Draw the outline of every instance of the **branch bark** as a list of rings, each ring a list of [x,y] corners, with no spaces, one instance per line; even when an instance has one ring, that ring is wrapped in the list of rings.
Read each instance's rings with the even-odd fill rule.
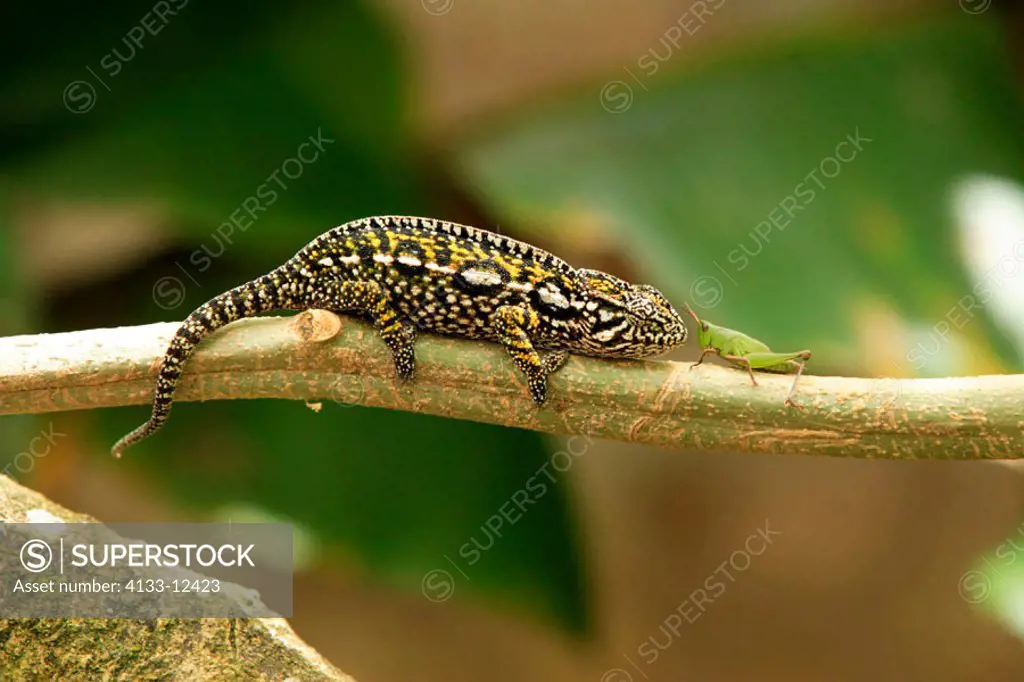
[[[161,618],[153,619],[20,618],[0,620],[0,680],[52,679],[57,680],[93,680],[104,679],[218,681],[223,680],[353,682],[302,641],[283,618]],[[91,518],[66,510],[37,493],[19,485],[6,476],[0,474],[0,523],[30,523],[40,513],[67,523],[96,522]],[[210,595],[211,599],[230,599],[226,596]]]
[[[309,401],[325,400],[434,414],[560,434],[580,434],[665,447],[893,459],[1016,459],[1024,456],[1024,374],[940,379],[869,379],[803,376],[796,398],[806,409],[789,409],[782,404],[793,377],[760,374],[755,388],[744,372],[706,364],[690,372],[689,363],[649,361],[616,362],[574,357],[550,381],[549,404],[540,409],[531,402],[522,379],[499,346],[422,335],[417,344],[417,377],[410,385],[395,385],[390,354],[371,327],[357,320],[316,310],[288,318],[260,318],[236,322],[210,337],[188,365],[175,399],[185,401],[250,398],[279,398]],[[178,323],[0,339],[0,414],[36,413],[150,403],[157,366]]]

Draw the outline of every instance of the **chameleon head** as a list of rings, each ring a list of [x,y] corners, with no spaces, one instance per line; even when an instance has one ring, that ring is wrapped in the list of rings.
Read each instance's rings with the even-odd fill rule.
[[[603,272],[592,270],[579,270],[585,300],[581,341],[591,355],[622,358],[640,358],[661,354],[684,343],[688,336],[684,320],[659,290],[649,285],[635,285]]]

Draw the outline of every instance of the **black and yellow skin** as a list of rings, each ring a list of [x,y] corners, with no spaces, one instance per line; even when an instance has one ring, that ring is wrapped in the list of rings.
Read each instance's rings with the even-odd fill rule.
[[[428,218],[385,216],[352,221],[320,235],[277,269],[209,300],[188,316],[172,340],[159,371],[150,420],[117,442],[112,451],[115,456],[159,429],[169,414],[175,386],[189,357],[205,336],[230,322],[274,310],[324,309],[362,317],[372,322],[392,352],[399,380],[412,379],[415,367],[413,346],[417,329],[436,334],[502,343],[516,366],[525,374],[533,401],[543,405],[547,395],[547,376],[563,365],[569,353],[606,358],[640,358],[660,354],[685,342],[687,334],[683,319],[661,293],[649,285],[634,285],[598,270],[575,269],[552,254],[531,245],[473,227]]]

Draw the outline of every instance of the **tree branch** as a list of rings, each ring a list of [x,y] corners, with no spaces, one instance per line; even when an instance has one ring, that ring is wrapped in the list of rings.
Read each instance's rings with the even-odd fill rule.
[[[550,379],[549,404],[539,409],[531,402],[523,380],[500,346],[421,335],[416,348],[418,363],[416,379],[409,385],[396,385],[389,352],[369,325],[320,310],[288,318],[260,318],[237,322],[211,336],[188,365],[175,399],[185,401],[248,398],[281,398],[310,401],[325,400],[434,414],[561,434],[580,434],[674,448],[881,458],[1012,459],[1024,457],[1024,374],[942,379],[868,379],[803,376],[797,395],[803,411],[782,404],[793,377],[759,374],[756,388],[744,372],[708,365],[689,371],[689,363],[648,361],[616,362],[576,357]],[[150,403],[157,366],[178,323],[0,339],[0,414],[33,413]]]

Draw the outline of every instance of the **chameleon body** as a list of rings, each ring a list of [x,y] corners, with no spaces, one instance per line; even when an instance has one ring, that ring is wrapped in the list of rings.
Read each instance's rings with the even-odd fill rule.
[[[387,216],[350,221],[319,236],[277,269],[213,298],[188,315],[170,343],[159,370],[150,419],[114,444],[114,456],[158,430],[167,419],[176,385],[189,358],[204,337],[231,322],[270,311],[320,309],[360,316],[372,322],[393,355],[398,379],[412,379],[415,367],[413,344],[417,329],[440,335],[500,342],[526,378],[533,401],[542,405],[547,398],[547,376],[561,367],[570,353],[607,358],[639,358],[659,354],[685,342],[687,334],[683,320],[661,292],[648,285],[634,285],[601,271],[573,268],[564,261],[537,247],[474,227],[419,217]]]

